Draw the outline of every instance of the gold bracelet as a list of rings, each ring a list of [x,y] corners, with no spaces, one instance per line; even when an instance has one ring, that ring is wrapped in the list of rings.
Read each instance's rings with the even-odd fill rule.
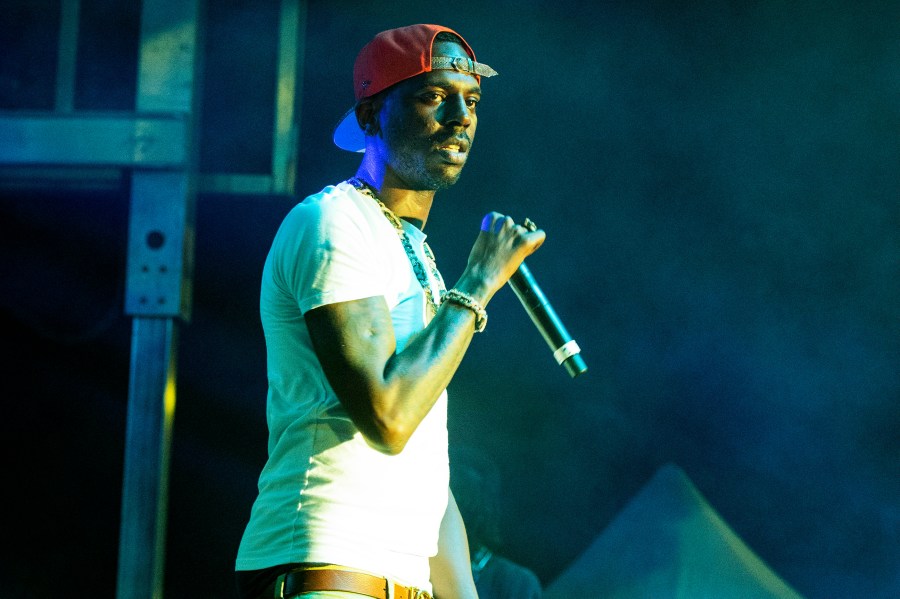
[[[460,291],[454,288],[442,293],[442,301],[450,301],[473,311],[476,315],[475,328],[476,333],[481,332],[485,329],[488,317],[485,308],[476,300],[470,295]]]

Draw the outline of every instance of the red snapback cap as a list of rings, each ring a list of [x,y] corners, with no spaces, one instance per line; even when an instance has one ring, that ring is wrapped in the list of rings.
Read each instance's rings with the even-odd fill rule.
[[[354,66],[354,91],[356,102],[376,94],[399,82],[436,69],[455,70],[472,74],[480,81],[481,76],[491,77],[498,74],[490,66],[476,62],[474,52],[461,35],[447,27],[430,24],[418,24],[384,31],[376,35],[358,54]],[[356,119],[354,106],[344,115],[334,131],[333,140],[340,149],[362,153],[365,149],[365,136]],[[442,32],[448,32],[458,37],[469,57],[432,56],[432,47],[435,37]]]

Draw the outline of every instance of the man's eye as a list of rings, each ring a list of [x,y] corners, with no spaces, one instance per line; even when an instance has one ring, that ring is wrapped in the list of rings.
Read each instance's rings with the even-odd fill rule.
[[[470,108],[475,109],[480,101],[480,99],[476,98],[468,98],[466,101],[466,105]]]
[[[428,92],[421,96],[424,101],[431,103],[439,103],[443,98],[439,93],[433,92]]]

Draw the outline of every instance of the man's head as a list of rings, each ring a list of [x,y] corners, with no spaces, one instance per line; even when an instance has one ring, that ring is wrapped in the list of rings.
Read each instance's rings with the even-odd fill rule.
[[[360,51],[354,70],[354,86],[357,103],[335,130],[334,141],[342,149],[367,152],[367,159],[376,159],[397,171],[398,176],[412,188],[437,189],[453,183],[459,175],[475,132],[475,107],[480,99],[480,78],[497,74],[490,67],[476,62],[474,53],[462,37],[448,28],[436,25],[414,25],[380,33]]]

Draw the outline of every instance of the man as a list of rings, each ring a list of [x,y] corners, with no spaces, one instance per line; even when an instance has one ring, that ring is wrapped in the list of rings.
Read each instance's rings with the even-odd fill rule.
[[[476,127],[481,78],[497,73],[477,61],[469,45],[454,31],[438,25],[414,25],[380,33],[359,52],[354,68],[355,105],[335,131],[335,143],[343,149],[365,152],[355,177],[307,198],[290,212],[276,235],[263,272],[260,313],[267,345],[269,456],[235,565],[241,597],[342,597],[469,599],[478,597],[472,579],[464,527],[449,487],[445,391],[475,332],[487,323],[486,305],[525,258],[542,244],[545,233],[516,225],[511,218],[493,212],[484,218],[462,277],[447,291],[422,233],[436,192],[455,183],[468,157]]]

